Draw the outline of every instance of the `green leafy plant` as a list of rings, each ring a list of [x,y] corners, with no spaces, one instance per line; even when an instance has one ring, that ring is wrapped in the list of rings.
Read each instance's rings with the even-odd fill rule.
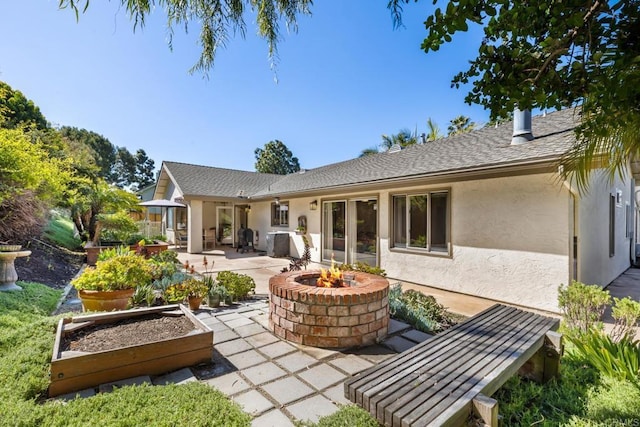
[[[385,270],[377,266],[371,266],[365,263],[361,262],[357,262],[353,264],[341,264],[338,268],[343,271],[357,271],[372,274],[378,275],[386,278],[386,274]]]
[[[117,256],[121,256],[125,255],[134,254],[135,252],[131,250],[128,246],[123,245],[119,246],[116,246],[106,249],[100,251],[97,258],[98,261],[103,261]]]
[[[235,299],[245,299],[249,294],[255,290],[255,281],[250,276],[229,271],[222,271],[218,273],[216,280],[218,281],[218,283],[226,288],[231,296]]]
[[[170,285],[165,292],[165,300],[172,302],[179,302],[191,297],[204,298],[207,294],[209,289],[203,280],[194,278],[192,277],[180,283]]]
[[[640,342],[627,335],[622,336],[616,343],[609,335],[598,329],[593,328],[578,336],[568,336],[569,341],[574,345],[577,353],[585,359],[600,372],[612,378],[629,381],[633,383],[636,387],[640,388],[640,382],[638,377],[640,369]]]
[[[145,303],[148,307],[152,306],[155,301],[156,297],[152,283],[141,285],[136,288],[132,297],[132,302],[134,306],[139,306]]]
[[[99,229],[99,239],[105,241],[111,241],[128,242],[133,234],[138,233],[138,227],[133,219],[127,211],[122,210],[115,213],[103,214],[98,215]]]
[[[151,256],[151,259],[158,262],[164,262],[178,264],[179,262],[178,257],[178,253],[174,251],[168,250],[164,251],[162,251],[158,253]]]
[[[72,281],[72,283],[76,289],[81,290],[109,291],[135,288],[140,285],[146,284],[151,282],[151,268],[145,259],[133,253],[126,253],[128,254],[114,256],[105,260],[98,261],[95,268],[86,268],[80,276]]]
[[[609,292],[596,285],[586,285],[577,281],[573,281],[569,286],[560,285],[558,292],[558,303],[564,317],[564,325],[566,332],[570,335],[580,335],[586,333],[594,327],[600,329],[602,324],[599,324],[607,304],[609,304],[611,300]]]
[[[447,312],[445,307],[437,302],[434,297],[412,290],[403,291],[400,283],[390,287],[389,296],[389,305],[390,313],[393,317],[407,322],[420,331],[427,333],[433,333],[441,331],[457,323],[456,317]]]
[[[626,296],[624,299],[614,298],[614,304],[612,308],[612,316],[615,320],[615,324],[610,334],[614,341],[618,341],[624,337],[634,337],[637,331],[638,320],[640,319],[640,302],[635,301]]]

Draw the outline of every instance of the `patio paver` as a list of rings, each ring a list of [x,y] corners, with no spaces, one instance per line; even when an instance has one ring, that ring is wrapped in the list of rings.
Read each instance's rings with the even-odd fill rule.
[[[306,368],[318,362],[316,359],[305,353],[301,352],[295,352],[279,358],[274,361],[287,370],[291,372],[296,372]]]
[[[237,372],[233,372],[228,374],[210,379],[205,381],[209,385],[217,389],[223,393],[229,396],[233,395],[246,390],[251,387]]]
[[[242,406],[244,411],[249,413],[253,415],[258,415],[270,409],[274,408],[273,403],[263,396],[256,390],[250,390],[234,397],[233,400],[237,403]]]
[[[298,375],[318,390],[322,390],[333,384],[343,381],[348,376],[325,363],[319,365],[299,373]]]
[[[228,328],[223,329],[225,330],[219,331],[214,331],[214,345],[219,344],[236,339],[240,337],[237,333],[232,330]]]
[[[265,328],[250,319],[247,319],[252,323],[235,328],[235,330],[239,335],[243,337],[247,337],[261,333],[265,332]]]
[[[229,362],[231,362],[237,369],[241,370],[267,361],[267,359],[255,350],[248,350],[228,357]]]
[[[216,350],[220,352],[222,355],[227,356],[251,349],[251,345],[247,343],[244,339],[238,338],[240,339],[236,339],[218,344],[217,345],[214,343]]]
[[[245,340],[254,347],[258,348],[280,341],[277,337],[271,333],[266,331],[259,334],[254,335],[246,337]]]
[[[287,416],[277,409],[268,412],[252,420],[251,427],[294,427],[294,425]]]
[[[296,403],[286,408],[293,416],[300,420],[308,420],[314,422],[318,422],[319,418],[334,413],[338,408],[335,404],[325,397],[321,395],[316,395]]]
[[[292,376],[287,377],[262,386],[262,389],[266,392],[276,401],[282,405],[293,402],[304,397],[314,394],[314,390],[310,387],[298,379]]]
[[[259,385],[287,375],[287,372],[283,370],[272,362],[268,362],[262,364],[251,367],[243,370],[243,375],[250,381],[255,385]]]
[[[260,348],[259,351],[263,353],[269,357],[274,358],[281,356],[285,354],[290,353],[296,350],[296,347],[281,340]]]
[[[349,354],[349,355],[329,361],[328,363],[337,368],[349,374],[349,375],[353,375],[370,367],[373,366],[373,363],[363,358],[353,354]]]
[[[253,320],[242,316],[239,318],[230,320],[225,322],[227,326],[233,329],[237,329],[240,327],[254,324]]]

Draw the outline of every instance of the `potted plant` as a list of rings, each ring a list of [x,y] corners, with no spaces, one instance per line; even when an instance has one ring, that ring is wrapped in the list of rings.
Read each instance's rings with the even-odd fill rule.
[[[171,302],[180,302],[187,300],[191,310],[198,310],[203,299],[207,294],[209,289],[204,280],[191,277],[180,283],[169,286],[165,292],[165,299]]]
[[[150,264],[143,258],[130,251],[119,251],[111,257],[98,261],[95,268],[87,267],[80,276],[72,281],[73,286],[77,289],[85,311],[106,311],[126,309],[128,301],[137,286],[150,283],[152,277]]]
[[[221,302],[227,300],[229,294],[226,288],[222,285],[218,284],[214,284],[209,290],[208,295],[208,305],[211,307],[219,307]]]

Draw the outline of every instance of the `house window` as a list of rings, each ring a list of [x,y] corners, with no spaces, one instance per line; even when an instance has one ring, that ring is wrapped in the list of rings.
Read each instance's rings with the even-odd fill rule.
[[[392,211],[393,247],[421,250],[431,252],[448,252],[449,244],[449,191],[434,191],[424,193],[397,195],[393,196]]]
[[[271,203],[271,226],[288,226],[289,222],[289,202],[282,202],[277,203]]]

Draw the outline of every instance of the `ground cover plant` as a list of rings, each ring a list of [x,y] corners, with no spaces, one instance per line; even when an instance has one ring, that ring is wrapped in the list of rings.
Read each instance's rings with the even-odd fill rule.
[[[40,284],[20,282],[24,292],[0,292],[0,395],[0,425],[33,426],[75,426],[98,425],[105,426],[142,425],[165,426],[187,425],[212,426],[249,426],[251,417],[217,390],[200,383],[192,383],[185,385],[123,387],[111,393],[100,394],[89,398],[73,400],[65,404],[58,401],[48,401],[46,393],[49,380],[49,365],[53,344],[54,331],[59,317],[49,315],[55,308],[61,292]]]

